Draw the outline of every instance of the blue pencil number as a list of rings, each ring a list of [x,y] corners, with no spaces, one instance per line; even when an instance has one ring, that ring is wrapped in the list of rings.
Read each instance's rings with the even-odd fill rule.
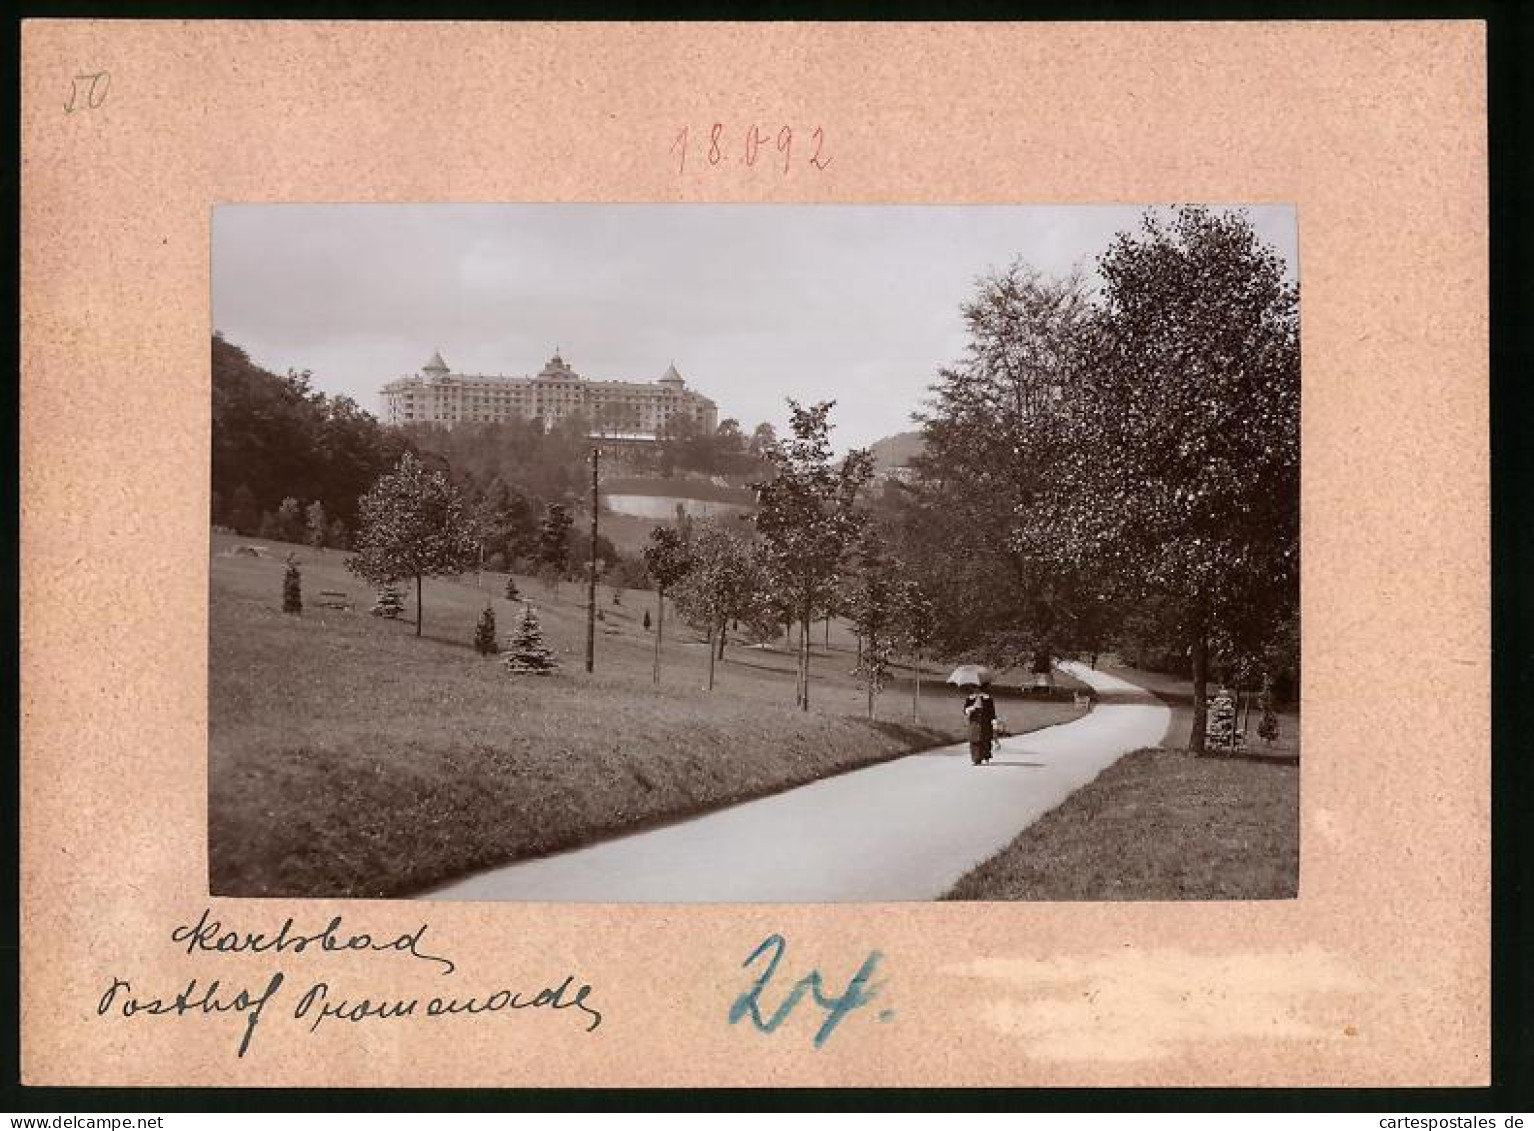
[[[763,1016],[762,995],[768,990],[787,949],[786,939],[775,933],[760,943],[743,964],[744,969],[765,960],[765,965],[749,989],[738,996],[729,1011],[729,1021],[733,1025],[745,1018],[760,1032],[772,1033],[788,1018],[806,993],[825,1014],[813,1040],[815,1047],[822,1047],[846,1016],[869,1003],[883,985],[870,981],[882,956],[877,950],[870,952],[840,995],[827,996],[820,971],[814,969],[798,980],[770,1016]],[[894,1011],[884,1010],[877,1016],[881,1022],[893,1019]]]

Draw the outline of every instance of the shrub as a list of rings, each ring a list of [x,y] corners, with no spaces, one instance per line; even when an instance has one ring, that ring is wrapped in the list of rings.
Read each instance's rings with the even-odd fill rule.
[[[499,654],[499,646],[496,637],[496,623],[493,608],[487,604],[482,612],[477,624],[473,643],[476,651],[481,655],[490,656]]]
[[[288,614],[301,615],[302,611],[301,574],[296,563],[289,559],[283,582],[283,611]]]
[[[1278,718],[1274,706],[1274,691],[1271,676],[1265,675],[1259,697],[1261,716],[1258,727],[1258,734],[1265,742],[1270,743],[1277,739],[1279,732]]]
[[[514,674],[546,675],[557,667],[557,660],[544,643],[540,623],[531,605],[527,605],[516,631],[512,638],[506,662],[508,671]]]
[[[403,611],[403,599],[399,589],[393,585],[385,585],[379,589],[375,603],[371,610],[372,615],[393,619],[397,619]]]

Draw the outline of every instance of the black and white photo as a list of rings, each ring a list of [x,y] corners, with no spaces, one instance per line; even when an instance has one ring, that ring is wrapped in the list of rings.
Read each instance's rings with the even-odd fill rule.
[[[1295,210],[1277,205],[227,205],[213,212],[208,881],[213,895],[667,903],[1284,899],[1299,884],[1299,273]]]

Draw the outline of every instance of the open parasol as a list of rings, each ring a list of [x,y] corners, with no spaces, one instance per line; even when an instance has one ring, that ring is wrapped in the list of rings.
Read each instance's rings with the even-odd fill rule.
[[[957,667],[947,679],[947,683],[959,686],[974,685],[981,686],[988,685],[994,676],[992,670],[984,665],[968,664]]]

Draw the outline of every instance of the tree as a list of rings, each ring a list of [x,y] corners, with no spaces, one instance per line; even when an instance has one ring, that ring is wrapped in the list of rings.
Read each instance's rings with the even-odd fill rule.
[[[901,556],[919,565],[941,610],[940,635],[948,651],[978,651],[998,663],[1041,646],[1067,650],[1081,577],[1014,537],[1016,525],[1055,490],[1057,466],[1067,447],[1064,416],[1093,317],[1085,280],[1075,274],[1056,281],[1017,260],[1004,270],[982,277],[962,309],[969,340],[962,360],[941,370],[923,415],[922,451],[912,459],[918,480],[886,493],[879,502],[901,534]]]
[[[861,529],[863,515],[855,507],[859,491],[872,477],[872,455],[865,450],[855,450],[833,461],[829,438],[831,401],[805,407],[789,400],[792,437],[769,450],[768,458],[775,475],[769,481],[756,485],[758,509],[754,517],[770,576],[774,579],[780,599],[801,629],[796,702],[803,711],[809,707],[809,627],[816,612],[831,602],[846,554]]]
[[[279,538],[285,542],[298,543],[303,542],[305,531],[304,512],[299,500],[293,497],[288,497],[283,500],[276,514],[276,520]]]
[[[549,504],[540,528],[536,553],[536,560],[540,573],[551,586],[557,600],[558,584],[568,574],[570,554],[570,535],[574,520],[568,508],[562,504]]]
[[[262,511],[276,510],[284,498],[323,498],[334,516],[352,526],[358,499],[378,476],[396,464],[410,443],[402,433],[386,428],[347,397],[327,397],[312,388],[308,372],[277,375],[254,364],[244,350],[215,333],[211,344],[212,488],[230,502],[227,523],[246,535],[255,531]]]
[[[657,590],[657,608],[658,614],[652,674],[652,683],[659,685],[666,593],[685,577],[691,566],[688,546],[680,531],[670,527],[657,526],[652,531],[643,552],[646,569]]]
[[[546,675],[558,667],[557,659],[544,643],[541,627],[533,607],[529,604],[524,607],[524,611],[511,642],[506,661],[508,671],[514,674]]]
[[[496,632],[496,621],[493,608],[487,603],[478,621],[473,643],[476,651],[481,655],[492,656],[500,652]]]
[[[1259,694],[1259,707],[1261,715],[1258,727],[1258,734],[1265,742],[1270,744],[1278,737],[1279,731],[1278,717],[1274,705],[1274,695],[1271,677],[1265,674]]]
[[[327,535],[327,545],[331,547],[344,550],[349,548],[349,534],[346,525],[339,519],[335,519],[330,525]]]
[[[479,494],[474,505],[475,515],[481,531],[482,542],[488,557],[498,553],[509,560],[526,555],[536,546],[538,527],[530,501],[525,495],[514,489],[498,474],[493,474],[488,484]]]
[[[770,422],[763,422],[756,425],[747,443],[747,451],[749,456],[755,460],[762,461],[767,459],[767,453],[776,446],[777,442],[775,427]]]
[[[227,524],[240,534],[248,536],[257,532],[260,526],[261,516],[250,488],[242,483],[235,489],[227,514]]]
[[[1108,578],[1132,601],[1154,600],[1165,613],[1162,631],[1186,645],[1195,689],[1191,748],[1203,751],[1212,640],[1222,638],[1249,654],[1298,603],[1299,391],[1298,295],[1277,252],[1260,242],[1245,215],[1186,206],[1166,220],[1148,212],[1138,233],[1121,233],[1099,261],[1103,301],[1063,414],[1065,443],[1053,489],[1030,509],[1015,544],[1062,565]]]
[[[937,612],[935,604],[919,582],[907,576],[899,581],[896,596],[895,630],[898,638],[910,653],[913,678],[912,720],[919,722],[922,666],[925,652],[936,635],[937,625]]]
[[[709,647],[708,689],[712,690],[715,683],[715,661],[722,656],[726,630],[730,620],[747,616],[753,597],[758,589],[758,578],[750,546],[741,536],[713,521],[697,523],[689,549],[690,569],[677,588],[675,602],[682,615],[707,632]]]
[[[301,615],[303,609],[301,586],[301,575],[297,563],[290,558],[284,575],[283,592],[283,611],[288,614]]]
[[[370,582],[383,586],[404,578],[415,578],[417,608],[416,635],[421,636],[424,622],[423,583],[424,577],[457,575],[475,564],[478,538],[459,493],[441,472],[428,470],[412,453],[406,453],[393,471],[381,476],[360,502],[356,554],[347,561],[347,568]]]
[[[889,678],[893,648],[898,630],[900,590],[894,565],[876,531],[869,527],[864,532],[856,553],[855,570],[851,575],[847,595],[847,607],[860,641],[860,651],[856,674],[866,689],[868,717],[873,718],[875,701]]]
[[[514,576],[508,574],[504,591],[504,596],[506,600],[513,601],[520,599],[520,594]]]
[[[323,550],[329,539],[330,530],[323,504],[316,499],[305,511],[305,539],[308,545],[317,551]]]

